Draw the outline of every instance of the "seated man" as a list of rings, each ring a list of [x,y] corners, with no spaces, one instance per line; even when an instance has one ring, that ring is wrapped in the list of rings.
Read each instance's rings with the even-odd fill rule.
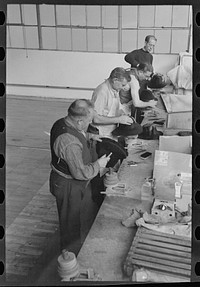
[[[113,117],[119,119],[126,118],[125,113],[122,109],[119,96],[119,91],[130,82],[131,78],[128,72],[124,68],[118,67],[111,71],[109,78],[107,79],[94,90],[92,97],[92,102],[94,103],[94,107],[98,115],[94,118],[94,122],[101,125],[97,126],[99,130],[99,135],[106,137],[112,137],[112,132],[116,127],[116,123],[124,123],[118,120],[119,121],[112,122]],[[110,118],[110,124],[105,125],[105,122],[101,120],[102,115],[105,120],[105,117]],[[131,123],[133,123],[132,119],[130,118]]]
[[[123,68],[117,66],[110,74],[109,78],[107,79],[95,89],[93,93],[92,98],[96,112],[94,116],[93,121],[97,126],[99,130],[99,135],[102,137],[108,137],[115,140],[119,142],[120,136],[114,135],[111,133],[117,128],[117,124],[123,124],[130,125],[131,132],[141,132],[142,128],[138,129],[138,124],[134,122],[132,118],[126,115],[124,111],[121,109],[122,107],[119,96],[119,92],[131,79],[129,73]],[[100,192],[104,187],[102,178],[98,174],[91,182],[93,189],[93,200],[100,206],[103,200],[104,196]]]
[[[146,80],[148,81],[153,71],[153,67],[149,64],[139,64],[137,68],[127,69],[131,78],[131,79],[124,88],[120,90],[119,94],[121,103],[122,104],[124,105],[124,111],[126,108],[126,113],[131,113],[132,116],[135,116],[136,109],[137,111],[137,116],[136,119],[138,123],[141,123],[142,118],[138,115],[140,113],[140,109],[143,108],[150,107],[154,107],[157,103],[157,101],[150,90],[146,89],[143,89],[139,94],[140,88],[139,82]]]

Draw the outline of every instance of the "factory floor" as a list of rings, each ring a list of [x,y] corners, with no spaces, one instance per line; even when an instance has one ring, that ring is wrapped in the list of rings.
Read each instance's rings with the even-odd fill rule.
[[[58,119],[65,116],[70,102],[62,100],[53,100],[38,98],[34,98],[7,96],[6,103],[6,193],[7,199],[6,212],[6,227],[9,227],[15,218],[48,179],[50,168],[49,132],[53,123]],[[17,195],[17,191],[23,192],[23,197],[21,197],[21,201],[13,202],[12,197]]]
[[[5,248],[6,258],[6,285],[12,285],[16,286],[25,285],[57,285],[61,281],[57,274],[57,264],[56,260],[60,253],[59,246],[59,236],[57,212],[55,203],[55,199],[50,193],[48,189],[48,181],[50,169],[49,132],[53,123],[58,119],[66,115],[67,108],[73,100],[57,99],[32,98],[12,96],[7,96],[6,103],[6,215],[6,244]],[[80,248],[80,244],[75,244],[72,249],[76,255]],[[34,228],[35,223],[39,224],[40,228]]]
[[[6,285],[11,286],[55,286],[66,285],[66,282],[61,282],[57,272],[57,259],[60,254],[59,241],[58,219],[56,207],[55,199],[49,191],[48,183],[50,167],[49,133],[53,123],[58,119],[66,115],[66,112],[72,100],[33,98],[11,96],[7,96],[6,107],[6,223]],[[77,255],[82,245],[78,241],[69,249]]]

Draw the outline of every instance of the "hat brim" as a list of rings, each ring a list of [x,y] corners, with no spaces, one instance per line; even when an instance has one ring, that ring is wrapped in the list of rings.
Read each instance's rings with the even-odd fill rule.
[[[105,154],[108,155],[112,152],[112,154],[108,163],[106,167],[112,167],[119,161],[117,160],[122,160],[127,157],[127,152],[119,143],[112,139],[108,138],[101,138],[102,142],[99,142],[99,140],[96,144],[96,151],[98,155],[99,158]]]
[[[157,99],[150,90],[146,89],[143,90],[139,93],[140,99],[141,100],[145,102],[147,102],[151,100],[156,100],[157,102]]]
[[[159,84],[149,83],[148,86],[149,88],[154,89],[160,89],[166,86],[167,84],[168,83],[163,83]]]
[[[99,132],[98,128],[94,126],[91,124],[89,124],[87,131],[88,133],[99,134]]]
[[[129,136],[138,135],[142,133],[143,129],[141,125],[136,122],[132,123],[134,124],[129,125],[125,125],[121,124],[114,130],[113,129],[112,135],[117,136],[126,136],[124,137]]]
[[[162,79],[159,75],[155,74],[149,82],[148,85],[149,88],[154,89],[160,89],[166,86],[167,84],[166,82],[162,80]]]

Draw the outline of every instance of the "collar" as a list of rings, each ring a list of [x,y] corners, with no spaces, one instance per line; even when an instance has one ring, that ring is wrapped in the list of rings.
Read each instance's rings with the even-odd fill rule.
[[[73,128],[80,133],[83,134],[84,137],[86,137],[86,132],[77,130],[77,129],[73,123],[74,122],[70,121],[66,116],[64,119],[65,124],[68,126]]]
[[[115,96],[119,94],[119,91],[117,91],[114,89],[113,88],[109,80],[110,79],[106,79],[105,81],[107,84],[109,88],[113,93]]]
[[[65,124],[70,127],[73,127],[75,130],[76,128],[73,124],[68,118],[69,117],[65,117],[64,120]]]
[[[150,53],[143,48],[145,47],[142,48],[140,49],[147,53]]]

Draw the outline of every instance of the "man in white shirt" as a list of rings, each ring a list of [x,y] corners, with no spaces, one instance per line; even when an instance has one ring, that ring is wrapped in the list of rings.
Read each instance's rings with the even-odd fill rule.
[[[120,90],[127,85],[127,83],[131,81],[131,78],[129,74],[125,69],[121,67],[118,67],[111,71],[109,78],[107,79],[94,90],[92,97],[92,102],[94,103],[94,107],[98,115],[100,115],[108,117],[119,117],[125,114],[123,110],[120,102],[119,93]],[[99,133],[102,136],[112,137],[111,132],[116,128],[116,124],[112,124],[108,125],[98,125]]]

